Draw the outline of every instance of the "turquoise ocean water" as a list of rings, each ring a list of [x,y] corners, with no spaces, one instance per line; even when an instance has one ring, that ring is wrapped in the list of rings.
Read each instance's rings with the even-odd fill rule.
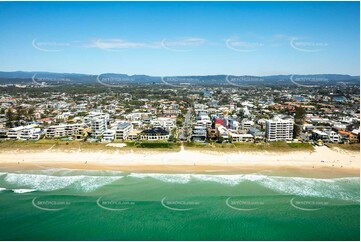
[[[360,240],[360,178],[354,177],[325,179],[278,176],[271,171],[249,174],[158,174],[130,173],[107,171],[87,171],[63,169],[47,169],[32,171],[0,171],[0,240],[7,240]]]

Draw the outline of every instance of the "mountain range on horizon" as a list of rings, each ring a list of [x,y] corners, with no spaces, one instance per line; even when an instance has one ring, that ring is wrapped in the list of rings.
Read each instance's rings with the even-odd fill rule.
[[[167,77],[144,75],[132,75],[113,73],[105,73],[98,75],[75,73],[38,72],[34,71],[27,72],[23,71],[16,71],[8,72],[0,71],[0,83],[4,84],[19,83],[25,83],[30,81],[43,82],[71,83],[84,84],[88,84],[100,82],[104,82],[109,84],[130,83],[134,84],[151,83],[167,83],[177,84],[181,83],[202,84],[218,84],[223,81],[233,84],[233,83],[242,84],[278,82],[293,80],[296,80],[309,83],[324,82],[330,83],[343,82],[350,82],[355,83],[360,81],[360,76],[354,76],[343,74],[322,74],[292,75],[268,75],[264,76],[242,75],[203,75],[181,76],[165,76]]]

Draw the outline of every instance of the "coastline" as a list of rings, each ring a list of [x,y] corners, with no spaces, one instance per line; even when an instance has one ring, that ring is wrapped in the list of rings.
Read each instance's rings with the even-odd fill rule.
[[[315,151],[277,152],[229,152],[205,151],[192,151],[187,150],[164,152],[151,151],[147,152],[135,152],[132,150],[126,153],[117,151],[96,152],[82,151],[77,151],[69,152],[45,150],[47,151],[37,151],[18,152],[4,151],[0,152],[0,162],[2,169],[11,170],[31,170],[61,168],[69,169],[90,170],[105,170],[129,172],[174,173],[189,173],[234,174],[272,171],[273,173],[285,175],[292,173],[304,177],[322,177],[329,178],[336,177],[359,176],[360,172],[360,152],[337,149],[332,149],[325,147],[315,147]]]

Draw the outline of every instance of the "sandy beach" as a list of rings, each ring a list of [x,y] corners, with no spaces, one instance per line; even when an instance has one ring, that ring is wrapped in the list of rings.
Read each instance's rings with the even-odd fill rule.
[[[348,151],[340,149],[330,149],[326,147],[316,147],[313,152],[300,151],[294,152],[247,152],[227,153],[207,151],[194,151],[182,150],[178,152],[158,152],[154,151],[146,152],[136,152],[132,151],[128,153],[118,152],[86,152],[82,151],[78,152],[46,151],[14,152],[6,151],[0,153],[0,163],[3,168],[14,169],[37,169],[62,168],[92,170],[113,170],[135,172],[159,172],[182,173],[229,173],[265,171],[269,170],[283,172],[298,172],[305,176],[309,174],[318,174],[324,176],[358,176],[360,167],[360,153],[356,151]]]

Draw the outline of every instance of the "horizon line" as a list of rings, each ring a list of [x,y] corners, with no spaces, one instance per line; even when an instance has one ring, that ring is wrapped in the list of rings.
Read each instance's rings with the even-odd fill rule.
[[[160,75],[138,74],[119,73],[115,72],[105,72],[94,74],[87,73],[83,72],[73,72],[41,71],[21,71],[23,70],[8,71],[0,70],[0,72],[7,72],[12,73],[10,72],[36,73],[42,73],[63,74],[68,74],[83,75],[87,75],[98,76],[104,74],[114,74],[131,76],[135,76],[140,75],[154,77],[160,77],[181,76],[254,76],[259,77],[274,76],[285,75],[283,76],[298,75],[346,75],[354,77],[360,77],[360,74],[352,75],[354,74],[336,73],[310,73],[304,74],[294,73],[282,74],[284,73],[274,74],[261,75],[249,74],[201,74],[181,75],[175,75],[177,74],[169,75]]]

